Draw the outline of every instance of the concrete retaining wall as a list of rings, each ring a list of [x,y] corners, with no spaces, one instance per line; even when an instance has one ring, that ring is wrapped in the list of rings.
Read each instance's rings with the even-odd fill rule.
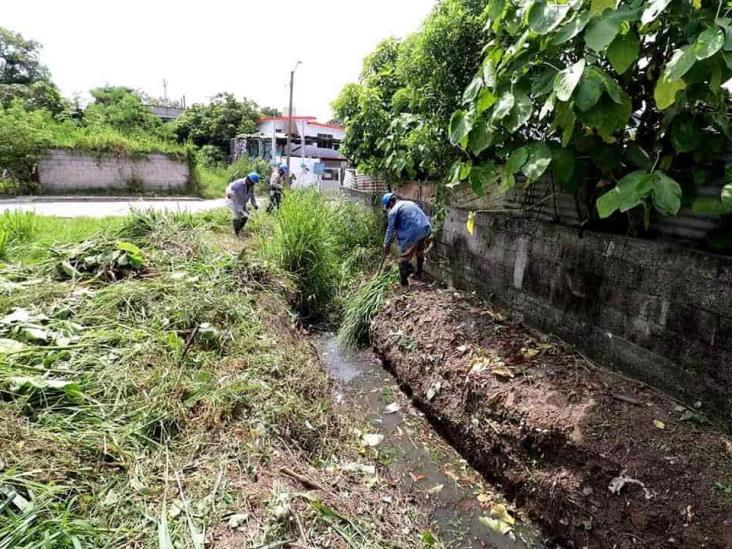
[[[471,236],[466,229],[468,209],[448,208],[442,231],[428,262],[431,275],[460,289],[473,290],[485,297],[492,297],[522,315],[528,324],[562,337],[602,364],[616,368],[690,402],[703,401],[702,411],[720,410],[727,421],[732,420],[732,258],[695,251],[672,244],[590,232],[529,219],[493,214],[477,214],[475,233]]]
[[[177,159],[164,154],[154,153],[140,157],[112,154],[98,154],[60,149],[52,149],[47,152],[38,164],[38,176],[43,192],[56,193],[97,190],[110,190],[172,192],[183,192],[189,183],[191,176],[188,164],[184,159]]]

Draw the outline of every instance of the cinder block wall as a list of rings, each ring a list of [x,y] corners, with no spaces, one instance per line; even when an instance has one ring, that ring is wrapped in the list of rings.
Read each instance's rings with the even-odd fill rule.
[[[431,275],[458,288],[496,299],[523,316],[527,324],[560,336],[603,365],[614,367],[692,403],[700,399],[703,403],[702,412],[715,410],[732,426],[732,258],[695,251],[668,243],[581,231],[573,228],[520,218],[478,213],[473,236],[466,231],[467,209],[448,208],[443,228],[428,262]]]
[[[61,149],[52,149],[47,152],[38,163],[38,171],[39,181],[44,192],[55,193],[101,190],[176,192],[184,191],[189,183],[191,176],[188,164],[185,160],[158,153],[137,157],[113,154],[99,154]]]

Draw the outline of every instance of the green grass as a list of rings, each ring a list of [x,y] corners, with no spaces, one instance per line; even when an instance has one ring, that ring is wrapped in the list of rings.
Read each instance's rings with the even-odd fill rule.
[[[81,127],[70,124],[62,124],[52,127],[52,144],[57,147],[102,153],[148,154],[157,152],[164,153],[184,158],[188,152],[188,148],[173,141],[164,140],[150,134],[143,133],[125,134],[110,127]]]
[[[199,195],[205,198],[221,198],[225,193],[226,188],[230,182],[235,179],[244,177],[255,170],[261,177],[261,182],[259,186],[260,194],[267,188],[267,184],[271,170],[271,165],[266,161],[259,159],[254,159],[243,158],[228,166],[208,166],[200,165],[196,166],[196,176],[199,183]]]
[[[29,216],[3,218],[15,236],[5,264],[0,264],[0,325],[0,547],[151,547],[168,534],[178,547],[192,547],[199,534],[207,537],[227,513],[247,511],[252,518],[246,546],[258,546],[293,536],[293,522],[282,517],[274,504],[293,495],[265,483],[253,500],[241,486],[256,486],[261,471],[277,475],[276,463],[331,465],[355,453],[352,420],[332,406],[329,382],[308,342],[294,334],[288,302],[300,302],[303,288],[329,283],[324,292],[331,306],[342,288],[343,238],[331,234],[340,206],[310,194],[293,193],[279,217],[258,214],[247,227],[261,244],[286,226],[293,235],[279,234],[274,248],[258,249],[231,238],[225,210],[196,215],[141,212],[119,219],[60,219]],[[346,533],[363,546],[382,547],[378,514],[353,519],[339,513],[336,521],[315,502],[301,511],[311,539],[332,545]],[[270,262],[272,249],[281,250],[280,265],[292,267],[287,274]],[[312,267],[321,280],[311,281],[301,269]],[[313,228],[320,241],[310,239],[305,230]],[[347,236],[353,241],[368,242],[367,236]],[[329,262],[322,272],[316,263],[323,260]]]
[[[377,274],[349,296],[344,305],[344,312],[338,335],[339,340],[345,347],[356,347],[370,343],[370,329],[372,320],[380,308],[387,293],[398,281],[397,271],[387,270],[386,272]]]
[[[281,208],[276,215],[274,225],[268,230],[259,231],[258,249],[262,249],[266,257],[293,276],[297,290],[296,308],[306,319],[318,321],[331,313],[337,313],[342,296],[350,292],[360,273],[374,266],[378,261],[381,238],[381,221],[378,215],[352,204],[336,200],[329,200],[315,190],[287,192]]]

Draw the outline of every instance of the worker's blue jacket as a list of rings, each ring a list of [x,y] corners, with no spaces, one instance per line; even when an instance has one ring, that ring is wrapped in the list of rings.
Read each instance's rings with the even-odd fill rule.
[[[388,226],[384,242],[385,247],[390,246],[396,235],[401,251],[403,252],[426,237],[431,233],[431,225],[429,219],[419,207],[418,205],[411,201],[403,200],[399,200],[391,209],[388,214]]]

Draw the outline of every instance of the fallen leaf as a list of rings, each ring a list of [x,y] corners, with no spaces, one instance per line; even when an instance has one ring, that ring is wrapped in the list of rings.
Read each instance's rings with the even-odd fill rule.
[[[409,474],[413,481],[414,483],[419,482],[425,479],[426,477],[426,475],[422,474],[415,474],[410,472]]]
[[[427,490],[427,493],[432,494],[438,494],[443,490],[444,486],[444,484],[439,484]]]
[[[540,351],[539,349],[535,349],[531,348],[529,349],[525,349],[522,354],[523,354],[524,359],[529,360],[539,355]]]
[[[398,403],[394,402],[395,403],[392,403],[387,406],[386,407],[383,412],[385,414],[392,414],[397,412],[401,409]]]
[[[373,447],[378,446],[384,440],[384,435],[372,433],[373,434],[363,434],[361,438],[363,442],[366,446]]]
[[[507,509],[504,504],[497,504],[493,506],[490,512],[491,518],[497,519],[505,523],[510,525],[514,525],[515,521],[514,517],[509,514]]]
[[[490,494],[483,492],[478,494],[476,499],[477,499],[479,503],[484,504],[490,502],[492,498]]]
[[[481,523],[495,531],[503,535],[508,534],[512,530],[511,526],[499,520],[488,517],[480,517],[479,519]]]
[[[495,366],[490,372],[495,376],[501,378],[505,378],[512,379],[514,378],[514,374],[512,370],[504,366]]]
[[[432,384],[428,390],[426,396],[427,400],[430,401],[440,392],[441,388],[441,382],[437,382]]]
[[[488,362],[484,359],[480,358],[473,361],[470,368],[470,374],[476,374],[481,373],[488,369]]]
[[[661,421],[656,419],[655,421],[654,419],[654,425],[659,429],[665,429],[666,426],[664,422]]]
[[[249,517],[247,513],[238,513],[231,515],[228,519],[227,524],[230,529],[234,529],[238,528],[242,525],[247,521]]]

